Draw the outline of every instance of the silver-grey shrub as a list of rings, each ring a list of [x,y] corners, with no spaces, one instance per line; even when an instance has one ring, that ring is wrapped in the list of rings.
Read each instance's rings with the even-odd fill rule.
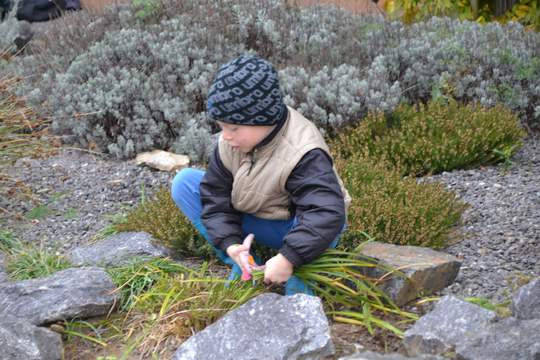
[[[57,132],[74,134],[81,145],[92,143],[120,157],[130,157],[139,151],[157,147],[196,154],[208,148],[213,129],[204,116],[207,86],[218,66],[242,52],[251,51],[269,59],[278,68],[287,103],[297,108],[324,130],[330,131],[360,120],[370,111],[391,111],[401,102],[416,103],[442,97],[452,97],[464,102],[478,102],[488,107],[501,102],[517,113],[525,124],[540,129],[540,34],[526,31],[518,24],[501,25],[493,22],[488,25],[438,18],[408,26],[379,17],[357,16],[335,8],[315,7],[300,9],[277,0],[164,0],[155,12],[141,20],[130,7],[109,11],[104,18],[88,17],[88,27],[100,28],[94,37],[71,32],[69,24],[56,36],[71,36],[72,40],[62,40],[63,44],[80,40],[89,44],[73,46],[64,55],[59,46],[37,47],[34,53],[13,63],[18,73],[25,74],[26,84],[22,91],[32,103],[54,118],[54,128]],[[75,24],[81,28],[82,16]],[[204,153],[196,157],[204,161]]]
[[[209,127],[204,124],[205,118],[195,115],[204,111],[207,92],[216,61],[206,61],[216,56],[224,56],[218,53],[209,54],[210,49],[198,48],[196,38],[204,35],[204,29],[187,28],[179,18],[141,29],[124,29],[106,34],[104,38],[75,59],[64,73],[58,74],[52,92],[45,97],[53,117],[53,130],[58,133],[73,133],[82,147],[91,144],[120,158],[129,158],[142,151],[154,148],[169,148],[172,144],[193,154],[196,149],[191,138],[186,139],[184,144],[177,142],[198,128],[197,139],[202,140],[209,138]],[[193,126],[193,118],[203,122],[197,127]]]

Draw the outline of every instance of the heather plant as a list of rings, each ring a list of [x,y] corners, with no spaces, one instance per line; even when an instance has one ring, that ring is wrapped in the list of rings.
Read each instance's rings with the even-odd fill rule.
[[[340,246],[346,250],[355,249],[364,232],[379,241],[401,245],[413,245],[434,248],[441,248],[445,247],[455,225],[459,223],[461,216],[466,206],[455,194],[446,190],[441,183],[417,183],[414,178],[404,178],[383,159],[375,161],[362,157],[351,157],[346,159],[336,158],[336,166],[353,200],[348,212],[348,231],[341,237]]]
[[[164,245],[174,250],[180,255],[185,256],[196,256],[207,257],[211,252],[210,248],[205,240],[196,230],[187,218],[179,211],[171,197],[169,189],[161,188],[149,199],[141,203],[127,215],[124,221],[114,226],[116,231],[143,231],[150,234]]]
[[[368,115],[357,127],[351,127],[341,133],[338,140],[334,141],[333,149],[343,157],[364,157],[376,162],[382,161],[397,169],[404,175],[418,176],[495,163],[501,161],[507,162],[511,155],[518,149],[525,134],[516,116],[499,104],[489,109],[473,104],[462,105],[452,100],[448,102],[442,101],[434,101],[424,105],[413,106],[402,104],[393,113],[386,115],[380,112]]]

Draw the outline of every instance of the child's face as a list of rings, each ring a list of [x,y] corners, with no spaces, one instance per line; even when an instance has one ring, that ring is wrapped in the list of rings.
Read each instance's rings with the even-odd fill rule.
[[[222,128],[222,138],[226,141],[235,149],[245,153],[249,152],[268,135],[269,135],[275,126],[254,126],[230,124],[218,121],[218,125]]]

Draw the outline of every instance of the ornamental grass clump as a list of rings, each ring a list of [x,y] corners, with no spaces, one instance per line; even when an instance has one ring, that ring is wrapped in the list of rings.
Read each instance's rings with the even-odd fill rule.
[[[142,202],[133,210],[127,216],[124,222],[114,226],[117,231],[143,231],[148,233],[161,242],[165,246],[174,250],[181,256],[207,257],[211,252],[210,248],[206,241],[196,230],[190,222],[179,210],[172,199],[169,190],[165,188],[161,188],[149,199]]]
[[[335,144],[334,150],[344,158],[361,157],[377,162],[383,162],[398,170],[403,175],[417,176],[473,167],[480,165],[487,165],[506,160],[521,146],[525,133],[516,116],[501,104],[488,109],[475,104],[463,105],[451,100],[447,102],[441,101],[432,101],[425,105],[412,106],[404,104],[388,115],[379,112],[370,114],[357,126],[342,132]]]
[[[168,259],[158,259],[147,262],[135,262],[125,266],[107,269],[121,294],[119,308],[125,315],[123,330],[125,341],[131,344],[127,348],[134,349],[145,356],[162,356],[165,349],[176,348],[180,342],[214,322],[223,315],[268,290],[263,283],[263,272],[257,271],[253,273],[254,281],[227,280],[212,272],[206,262],[197,268],[190,268]],[[372,279],[364,275],[363,269],[375,267],[390,271],[369,258],[360,256],[353,252],[347,252],[336,250],[328,250],[320,257],[311,263],[297,268],[294,274],[310,285],[317,295],[321,297],[327,313],[337,321],[365,326],[371,333],[377,328],[389,331],[399,337],[403,335],[399,325],[388,322],[387,317],[407,321],[417,319],[416,315],[401,310],[383,293],[375,285],[376,279]]]
[[[351,157],[347,159],[336,158],[336,166],[353,200],[348,212],[348,230],[342,237],[340,246],[347,250],[354,249],[362,238],[361,234],[365,232],[377,240],[383,242],[401,245],[412,245],[428,247],[437,249],[445,246],[454,227],[460,220],[462,212],[466,209],[466,204],[459,200],[455,194],[446,190],[442,184],[436,183],[417,183],[414,178],[404,178],[384,160],[375,161],[361,157]]]
[[[33,156],[50,154],[54,148],[41,136],[48,134],[46,128],[51,121],[42,119],[38,119],[34,111],[30,108],[19,98],[14,95],[9,89],[14,86],[20,81],[13,77],[4,77],[0,76],[0,165],[12,163],[18,159],[27,156]]]
[[[334,317],[334,321],[364,326],[373,335],[375,327],[392,332],[399,337],[403,337],[403,332],[394,324],[382,318],[385,316],[394,315],[405,321],[418,319],[416,315],[400,310],[385,293],[376,286],[376,279],[372,279],[364,275],[364,269],[376,267],[387,272],[392,272],[391,268],[386,268],[372,259],[358,254],[360,250],[349,252],[338,250],[327,250],[319,257],[310,263],[297,268],[294,274],[312,287],[317,295],[321,297],[327,309],[326,314]],[[395,276],[403,276],[398,271]]]
[[[40,247],[35,247],[24,243],[9,232],[5,231],[0,231],[0,252],[6,254],[5,268],[11,280],[24,280],[45,277],[61,270],[71,267],[70,262],[65,258],[48,249]]]
[[[160,355],[162,350],[169,348],[171,343],[177,347],[180,342],[209,325],[229,311],[234,309],[254,297],[264,292],[265,288],[260,281],[255,285],[250,282],[235,281],[231,283],[211,272],[206,262],[196,269],[190,268],[166,259],[159,259],[144,263],[137,263],[108,270],[121,293],[121,309],[126,313],[124,328],[126,338],[143,356]]]

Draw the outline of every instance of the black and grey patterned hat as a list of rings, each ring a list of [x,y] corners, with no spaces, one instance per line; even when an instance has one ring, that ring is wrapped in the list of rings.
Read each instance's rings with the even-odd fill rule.
[[[209,90],[207,105],[207,111],[210,118],[228,123],[243,125],[272,125],[280,123],[287,115],[287,109],[283,101],[283,96],[279,86],[278,76],[276,71],[270,63],[253,55],[243,55],[221,66],[216,77]]]

